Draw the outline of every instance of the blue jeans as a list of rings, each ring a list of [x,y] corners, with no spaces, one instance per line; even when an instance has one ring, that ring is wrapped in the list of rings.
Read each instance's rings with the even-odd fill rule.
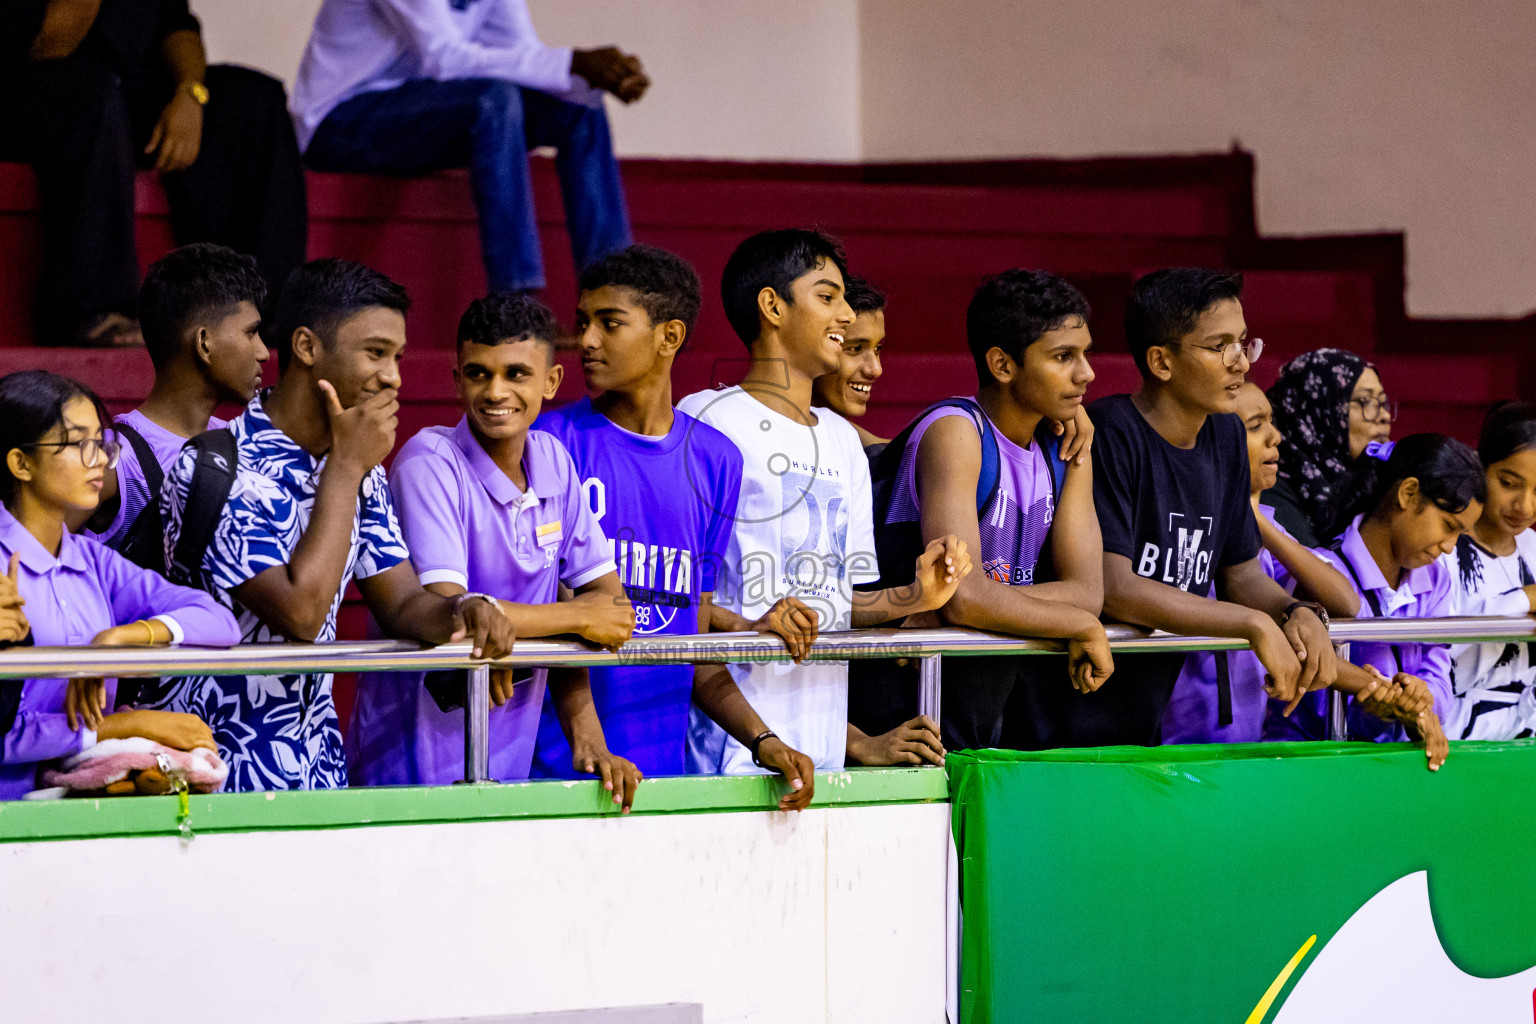
[[[413,80],[392,89],[360,94],[337,106],[320,124],[305,155],[308,164],[318,170],[413,176],[446,168],[468,166],[479,217],[483,259],[492,290],[531,290],[545,285],[527,154],[534,146],[556,147],[556,163],[577,271],[604,255],[631,242],[627,212],[605,112],[497,79],[463,79],[449,81]]]

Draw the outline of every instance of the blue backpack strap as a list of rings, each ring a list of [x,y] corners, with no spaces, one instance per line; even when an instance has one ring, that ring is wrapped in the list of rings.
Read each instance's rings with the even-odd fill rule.
[[[957,408],[965,410],[972,418],[980,436],[981,444],[981,462],[976,493],[976,506],[978,511],[984,510],[996,494],[1000,478],[1000,455],[995,435],[989,419],[976,401],[970,398],[956,397],[936,403],[923,412],[922,417],[939,408]]]
[[[1039,450],[1045,458],[1052,475],[1054,497],[1059,501],[1060,495],[1063,488],[1067,465],[1060,455],[1060,451],[1062,439],[1054,433],[1050,420],[1042,419],[1036,430],[1034,437]]]

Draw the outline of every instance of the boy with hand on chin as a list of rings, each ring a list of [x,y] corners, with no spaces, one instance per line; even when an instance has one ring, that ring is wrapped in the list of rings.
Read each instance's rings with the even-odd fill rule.
[[[1244,425],[1235,415],[1250,364],[1262,353],[1262,342],[1249,339],[1241,302],[1242,276],[1201,268],[1176,268],[1153,272],[1136,281],[1126,312],[1126,339],[1144,382],[1135,394],[1102,398],[1089,408],[1096,430],[1093,449],[1096,505],[1104,544],[1104,612],[1109,618],[1175,633],[1239,638],[1248,641],[1267,675],[1266,692],[1288,703],[1335,682],[1338,670],[1322,607],[1295,599],[1264,571],[1259,559],[1261,541],[1252,506]],[[1157,744],[1162,739],[1161,721],[1185,657],[1180,652],[1123,656],[1120,667],[1128,681],[1074,707],[1058,709],[1064,745]],[[1219,724],[1231,723],[1230,671],[1217,666]]]
[[[513,626],[495,605],[474,595],[447,597],[425,591],[410,563],[380,463],[393,448],[408,298],[402,286],[359,264],[335,258],[303,264],[286,281],[274,312],[272,336],[278,348],[281,374],[276,387],[255,396],[230,426],[238,459],[227,503],[198,568],[199,584],[236,613],[245,643],[280,641],[329,642],[335,638],[336,617],[347,582],[353,579],[386,635],[437,644],[472,636],[475,657],[500,658],[512,650]],[[193,677],[146,680],[139,700],[150,707],[196,714],[209,724],[230,772],[227,790],[341,787],[348,781],[330,674],[308,673],[273,676]],[[196,447],[187,446],[172,465],[160,496],[167,552],[176,550],[198,461]]]
[[[629,640],[635,616],[618,578],[611,549],[587,506],[571,456],[551,434],[531,429],[544,401],[556,394],[564,370],[553,360],[557,326],[551,311],[535,300],[517,293],[496,293],[471,303],[459,324],[454,382],[464,415],[455,427],[428,427],[402,446],[389,478],[414,563],[427,589],[451,600],[481,595],[516,623],[521,637],[573,634],[612,650]],[[354,781],[369,784],[448,784],[462,777],[464,742],[462,713],[440,711],[416,674],[381,674],[368,676],[360,687],[353,720]],[[610,752],[588,688],[586,669],[548,672],[547,682],[577,771],[599,776],[627,812],[642,775],[631,762]],[[538,669],[529,682],[513,686],[508,676],[493,677],[490,723],[490,775],[501,782],[529,777],[547,673]],[[572,600],[556,603],[561,584],[576,593]]]
[[[838,369],[846,333],[856,316],[844,297],[846,260],[837,242],[819,232],[791,229],[759,233],[743,242],[728,260],[721,284],[728,319],[752,355],[747,376],[739,386],[687,396],[678,408],[727,435],[743,454],[742,486],[715,604],[745,619],[760,615],[782,596],[794,596],[815,611],[822,629],[859,628],[942,607],[971,567],[966,544],[952,536],[934,540],[918,557],[913,585],[904,589],[853,591],[854,584],[876,580],[869,469],[856,431],[834,411],[811,409],[814,380]],[[727,735],[703,716],[694,714],[689,743],[690,766],[694,771],[738,773],[766,766],[775,746],[785,741],[812,757],[817,768],[838,769],[861,742],[847,721],[847,662],[815,662],[806,664],[742,664],[701,668],[701,674],[730,675],[766,724],[756,736]]]
[[[635,636],[690,635],[718,628],[779,632],[799,657],[816,637],[815,614],[792,597],[784,598],[756,622],[749,622],[711,604],[716,575],[725,555],[741,481],[741,454],[725,435],[672,408],[671,368],[700,310],[700,285],[694,269],[680,256],[637,244],[617,251],[583,270],[576,323],[584,376],[592,396],[540,416],[534,427],[558,438],[573,458],[587,506],[614,545],[619,579],[635,608]],[[650,776],[684,774],[694,669],[692,665],[628,665],[590,669],[592,696],[609,740]],[[534,775],[569,777],[570,757],[565,738],[548,707],[541,723]]]

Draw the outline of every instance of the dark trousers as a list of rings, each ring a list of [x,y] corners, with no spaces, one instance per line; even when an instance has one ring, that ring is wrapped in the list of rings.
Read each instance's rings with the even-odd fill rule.
[[[479,219],[483,259],[492,290],[529,290],[545,287],[545,280],[527,154],[532,147],[551,146],[557,150],[556,163],[577,270],[631,241],[627,211],[605,110],[563,101],[547,94],[497,79],[464,79],[447,81],[413,80],[395,88],[363,93],[339,105],[320,123],[304,157],[317,170],[414,176],[445,168],[468,167]]]
[[[943,662],[940,722],[942,742],[948,750],[984,749],[1004,746],[1004,712],[1015,687],[1020,658],[946,658]],[[849,721],[870,736],[888,732],[918,715],[920,697],[919,660],[910,658],[905,665],[893,660],[860,659],[849,662]]]
[[[1117,656],[1115,672],[1099,691],[1080,695],[1068,680],[1065,658],[1056,655],[944,658],[940,722],[942,741],[948,750],[996,748],[1026,750],[1123,745],[1155,746],[1161,742],[1161,720],[1185,656],[1182,652]],[[871,736],[888,731],[918,714],[919,685],[916,661],[902,668],[891,660],[850,661],[848,720]]]
[[[79,54],[59,60],[24,64],[0,70],[0,158],[30,163],[37,175],[42,209],[44,261],[36,307],[35,335],[44,343],[67,343],[85,325],[108,312],[133,313],[139,278],[134,235],[134,171],[151,160],[142,151],[174,87],[162,74],[127,80],[94,56]],[[163,176],[176,242],[215,242],[254,256],[272,292],[306,256],[307,208],[303,172],[281,83],[259,72],[223,65],[209,67],[200,154],[191,168]]]

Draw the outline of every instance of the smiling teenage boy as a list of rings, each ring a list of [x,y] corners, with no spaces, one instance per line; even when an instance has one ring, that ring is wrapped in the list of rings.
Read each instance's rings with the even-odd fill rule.
[[[556,393],[564,371],[553,359],[557,325],[547,307],[518,293],[495,293],[471,303],[459,323],[454,383],[464,415],[455,427],[428,427],[403,445],[389,477],[413,560],[428,590],[459,601],[467,592],[488,594],[527,637],[573,634],[614,649],[630,638],[635,616],[620,584],[610,546],[587,507],[571,457],[552,435],[531,428],[544,402]],[[353,719],[354,781],[370,784],[447,784],[462,777],[464,741],[462,714],[440,710],[415,675],[373,676],[361,687]],[[576,770],[599,775],[627,811],[640,778],[631,762],[610,753],[593,707],[584,669],[548,673],[547,680],[562,724],[570,735]],[[514,688],[506,675],[493,680],[490,722],[490,775],[501,782],[528,777],[547,678],[541,669]],[[561,584],[575,592],[573,600],[556,603]]]
[[[197,243],[173,250],[151,265],[139,293],[140,328],[155,372],[148,398],[136,409],[116,418],[113,429],[122,447],[117,466],[106,470],[101,502],[84,526],[88,532],[142,566],[164,572],[164,541],[157,496],[165,473],[189,437],[227,425],[212,414],[220,404],[246,404],[260,387],[262,369],[270,354],[260,335],[262,305],[267,291],[254,259],[215,244]]]
[[[700,305],[700,284],[694,269],[682,258],[654,247],[635,245],[616,251],[583,270],[575,325],[588,397],[541,415],[535,426],[559,439],[573,458],[588,508],[614,545],[619,578],[635,609],[635,637],[697,634],[710,629],[710,598],[729,535],[741,479],[741,455],[727,437],[672,408],[671,367],[695,322]],[[690,665],[631,665],[590,669],[592,696],[607,736],[649,776],[684,774],[694,668]],[[571,775],[569,747],[548,708],[541,722],[534,775],[564,777]]]
[[[1269,678],[1265,690],[1284,701],[1335,682],[1337,662],[1319,606],[1300,602],[1266,574],[1259,561],[1260,538],[1252,508],[1244,426],[1235,414],[1247,371],[1263,350],[1261,341],[1250,341],[1241,303],[1242,276],[1200,267],[1154,271],[1135,282],[1126,312],[1126,338],[1143,383],[1135,394],[1111,396],[1093,403],[1095,500],[1104,546],[1105,617],[1180,634],[1228,637],[1248,641]],[[1061,711],[1064,737],[1073,746],[1160,743],[1161,720],[1185,655],[1165,653],[1121,657],[1119,669],[1126,682]]]
[[[813,387],[812,407],[829,408],[851,422],[867,413],[874,385],[884,373],[881,359],[886,337],[885,307],[887,297],[869,282],[857,275],[848,274],[844,297],[856,316],[844,335],[838,369],[815,379]],[[873,459],[890,439],[878,437],[857,423],[851,423],[858,434],[867,456]]]
[[[1014,269],[982,283],[967,310],[967,337],[979,380],[975,399],[954,399],[929,408],[901,437],[901,450],[888,449],[879,464],[895,470],[881,542],[889,544],[897,535],[890,531],[914,520],[923,542],[953,533],[981,558],[982,571],[964,580],[938,615],[948,624],[1027,636],[1064,638],[1069,642],[1066,671],[1033,658],[965,659],[943,691],[943,741],[951,749],[973,749],[1012,744],[1032,749],[1062,745],[1052,710],[1056,705],[1087,701],[1114,671],[1107,638],[1098,618],[1102,600],[1102,548],[1093,502],[1093,468],[1088,456],[1094,430],[1081,404],[1094,375],[1089,363],[1088,303],[1070,283],[1048,272]],[[875,730],[911,710],[880,705],[898,691],[858,686],[854,723]],[[1009,739],[1004,740],[1004,711],[1016,692],[1022,703],[1010,712]],[[992,479],[982,484],[983,465],[988,464]]]
[[[730,324],[751,353],[751,364],[740,386],[688,395],[678,408],[727,435],[743,454],[742,485],[715,603],[736,614],[754,620],[782,596],[796,596],[815,612],[823,630],[859,628],[942,607],[971,566],[966,546],[953,536],[933,541],[917,559],[914,586],[901,590],[852,591],[854,584],[876,580],[869,469],[856,431],[830,409],[811,409],[814,380],[837,369],[847,331],[856,316],[844,297],[846,261],[838,243],[820,232],[789,229],[759,233],[745,240],[726,262],[721,293]],[[689,748],[690,768],[705,772],[749,772],[782,740],[810,755],[818,768],[842,768],[849,746],[846,662],[737,664],[709,671],[730,674],[766,724],[761,736],[728,736],[704,716],[694,713]]]
[[[408,299],[403,288],[377,272],[346,260],[326,259],[305,264],[289,275],[275,309],[271,334],[278,348],[281,373],[277,386],[255,397],[230,425],[237,462],[226,503],[193,580],[235,612],[245,643],[290,640],[319,643],[335,639],[337,613],[347,582],[353,579],[386,635],[437,644],[471,635],[476,656],[501,657],[512,649],[512,626],[495,603],[472,594],[449,599],[423,590],[408,557],[380,463],[393,447]],[[208,722],[230,771],[227,790],[340,787],[346,785],[346,766],[329,673],[266,676],[192,677],[149,681],[140,698],[148,706],[197,714]],[[194,478],[203,472],[196,447],[188,445],[171,466],[160,501],[168,552],[177,548]]]

